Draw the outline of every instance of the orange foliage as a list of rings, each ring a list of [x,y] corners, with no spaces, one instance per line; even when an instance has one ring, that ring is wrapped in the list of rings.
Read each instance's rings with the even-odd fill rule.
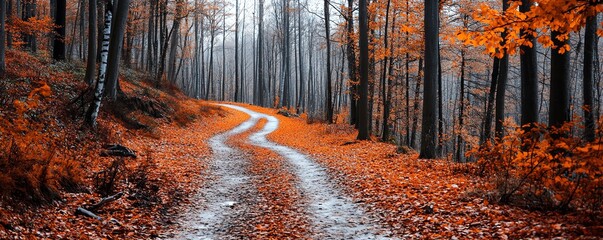
[[[597,236],[601,233],[597,226],[601,225],[577,213],[567,215],[551,212],[531,212],[510,206],[492,204],[487,195],[482,192],[484,179],[479,177],[468,177],[462,173],[473,165],[451,163],[443,160],[427,160],[417,159],[417,154],[404,155],[396,153],[396,146],[384,143],[367,141],[355,142],[356,133],[351,126],[347,128],[322,124],[306,124],[303,119],[286,117],[278,115],[272,110],[245,105],[250,109],[276,116],[280,121],[279,129],[267,137],[273,141],[294,147],[306,153],[327,168],[333,178],[343,186],[354,197],[355,201],[365,203],[370,213],[392,228],[395,234],[404,238],[450,238],[454,236],[468,238],[519,238],[536,237],[549,238],[554,237]]]
[[[472,17],[485,26],[479,31],[470,31],[467,29],[462,29],[457,32],[457,39],[469,45],[480,46],[484,46],[487,53],[501,58],[505,52],[512,54],[517,53],[518,47],[523,46],[533,47],[531,42],[527,40],[527,36],[535,37],[544,47],[555,47],[550,36],[550,31],[556,31],[563,33],[558,37],[560,41],[567,40],[571,32],[576,32],[585,26],[587,17],[596,15],[595,14],[603,11],[603,6],[600,2],[584,0],[552,0],[538,1],[537,5],[531,7],[531,10],[525,13],[521,12],[519,8],[521,1],[509,1],[510,6],[507,11],[502,12],[486,4],[480,4],[474,9]],[[556,50],[562,53],[570,50],[570,46],[566,45]],[[501,34],[506,31],[508,35],[503,39]],[[526,31],[526,35],[521,35],[519,31]]]
[[[84,71],[72,65],[63,63],[52,64],[50,59],[35,57],[22,51],[8,50],[7,55],[7,73],[0,83],[0,102],[8,104],[0,104],[0,195],[0,239],[16,236],[26,238],[126,238],[147,239],[157,235],[166,221],[177,214],[174,207],[199,188],[201,181],[199,174],[206,166],[205,161],[211,154],[205,142],[210,136],[238,125],[248,117],[241,113],[226,112],[211,104],[185,98],[180,92],[170,94],[152,89],[144,82],[133,79],[126,79],[120,83],[126,93],[155,101],[162,101],[173,111],[164,119],[144,118],[154,126],[153,131],[128,129],[114,116],[105,112],[100,116],[98,133],[82,127],[82,123],[77,114],[67,110],[69,103],[87,86],[75,73]],[[139,157],[133,160],[125,159],[121,180],[116,183],[115,190],[127,192],[125,197],[104,207],[99,213],[105,221],[98,221],[72,215],[75,208],[98,201],[100,195],[91,193],[93,179],[113,160],[97,156],[103,143],[118,143],[133,149]],[[64,200],[50,205],[32,206],[17,200],[39,203],[58,198]],[[107,220],[112,218],[117,219],[119,224]],[[178,115],[184,115],[181,122]]]
[[[570,122],[558,129],[549,130],[546,126],[540,125],[528,132],[518,128],[492,146],[488,146],[484,149],[475,149],[470,153],[477,156],[483,171],[492,179],[490,188],[496,191],[498,200],[502,202],[517,201],[528,201],[522,204],[536,208],[557,208],[564,209],[573,208],[586,209],[593,214],[600,213],[603,209],[603,134],[593,143],[584,143],[579,137],[558,137],[571,130],[576,124]],[[527,136],[543,136],[535,141]]]

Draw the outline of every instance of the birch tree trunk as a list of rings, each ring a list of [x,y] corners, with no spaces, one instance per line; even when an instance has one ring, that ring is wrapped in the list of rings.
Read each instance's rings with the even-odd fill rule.
[[[110,6],[107,6],[105,11],[105,21],[103,33],[103,38],[101,50],[101,61],[99,69],[99,75],[94,94],[94,99],[87,112],[86,117],[86,121],[90,126],[95,127],[97,123],[97,119],[99,112],[105,84],[108,56],[112,23],[112,11]]]

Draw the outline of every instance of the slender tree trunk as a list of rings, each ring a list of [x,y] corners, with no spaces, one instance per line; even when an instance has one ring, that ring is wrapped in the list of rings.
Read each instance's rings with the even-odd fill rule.
[[[290,79],[290,32],[289,9],[289,0],[283,0],[283,22],[284,40],[283,65],[284,67],[282,75],[283,75],[283,87],[282,102],[282,106],[288,108],[291,106],[290,95],[290,90],[291,86]]]
[[[118,74],[119,76],[119,59],[122,48],[123,39],[125,31],[125,28],[129,10],[129,4],[130,0],[118,0],[117,11],[115,15],[115,20],[112,27],[113,31],[111,35],[110,45],[108,58],[107,71],[107,98],[112,101],[117,100],[117,94],[119,87]]]
[[[359,34],[360,32],[359,42],[360,58],[359,56],[360,65],[359,63],[360,71],[360,89],[359,87],[360,100],[358,104],[358,128],[359,132],[357,138],[359,140],[368,140],[370,137],[369,129],[368,102],[369,68],[368,63],[369,59],[368,42],[368,11],[367,0],[359,0]]]
[[[591,142],[595,140],[595,123],[593,111],[594,110],[593,99],[593,65],[594,59],[593,55],[597,53],[595,50],[596,38],[597,22],[596,15],[587,18],[584,40],[585,44],[584,52],[583,71],[583,99],[584,121],[585,126],[584,135],[585,140]]]
[[[79,44],[79,56],[81,60],[84,60],[84,50],[85,40],[84,42],[85,35],[84,37],[85,31],[85,16],[86,0],[81,0],[81,2],[80,9],[81,7],[79,18],[80,18],[79,25],[79,33],[80,31],[79,39],[80,43]]]
[[[412,122],[412,131],[410,140],[410,144],[411,148],[416,149],[417,149],[416,142],[416,136],[418,125],[418,118],[420,102],[419,94],[421,85],[421,82],[423,78],[423,61],[422,57],[419,61],[418,71],[416,84],[415,87],[414,99],[413,108],[412,115],[413,113]]]
[[[264,102],[263,93],[264,72],[263,61],[263,26],[264,4],[264,0],[259,0],[259,18],[258,23],[257,58],[257,86],[259,90],[257,92],[258,96],[257,99],[258,99],[256,104],[262,106]]]
[[[6,38],[5,23],[7,8],[6,0],[0,0],[0,76],[2,76],[5,74],[6,68],[5,54],[6,48],[5,41],[6,43]]]
[[[222,26],[223,31],[222,32],[222,78],[221,97],[221,101],[226,101],[225,97],[226,85],[225,86],[226,78],[226,57],[225,52],[226,48],[225,48],[226,28],[226,9],[223,9],[223,13]]]
[[[240,92],[239,87],[240,89],[239,70],[240,66],[239,65],[239,0],[235,0],[235,74],[234,101],[237,102],[241,102]]]
[[[94,75],[96,71],[96,58],[97,51],[96,47],[97,47],[96,43],[97,35],[97,0],[89,0],[89,19],[88,23],[89,27],[88,34],[88,47],[87,66],[86,71],[85,80],[90,87],[94,83],[95,77]]]
[[[101,61],[99,69],[99,78],[95,88],[94,99],[87,112],[86,117],[86,121],[90,126],[95,127],[97,123],[97,119],[101,104],[106,76],[107,65],[110,42],[111,29],[112,25],[112,9],[110,5],[106,7],[105,18],[105,22],[103,32],[103,38],[101,52]]]
[[[305,112],[305,99],[304,94],[305,96],[304,84],[305,86],[304,77],[304,62],[302,50],[302,35],[301,12],[302,8],[301,4],[301,0],[298,0],[298,14],[297,18],[298,24],[298,35],[297,33],[298,41],[298,52],[299,62],[298,66],[299,70],[299,93],[298,97],[297,104],[298,113]]]
[[[348,67],[348,71],[350,99],[350,124],[354,125],[357,129],[358,109],[358,88],[356,68],[356,52],[354,48],[355,44],[354,39],[354,18],[353,13],[354,5],[354,0],[348,0],[347,13],[346,17],[347,21],[346,28],[347,32],[346,36],[347,40],[347,47],[346,47]]]
[[[496,94],[496,102],[495,125],[495,136],[497,140],[502,140],[504,133],[505,104],[506,85],[507,85],[508,78],[509,58],[506,52],[503,57],[500,61],[499,72]]]
[[[329,2],[329,0],[324,0],[325,27],[326,47],[326,89],[326,96],[325,94],[326,102],[326,120],[329,124],[333,123],[333,98],[332,89],[331,54],[330,26]]]
[[[55,26],[55,31],[57,36],[54,37],[53,59],[58,60],[65,60],[65,40],[66,6],[66,0],[56,0],[56,5],[55,22],[54,20]]]
[[[384,48],[388,51],[389,49],[388,55],[385,56],[382,66],[381,86],[382,90],[383,106],[383,113],[382,136],[381,140],[385,142],[389,140],[389,119],[390,105],[388,92],[387,90],[390,85],[391,87],[391,82],[388,70],[388,61],[391,61],[389,55],[392,55],[393,52],[391,51],[392,47],[388,45],[388,35],[390,10],[391,0],[387,0],[385,21],[384,34]],[[392,66],[389,66],[390,71]]]
[[[150,15],[148,21],[148,27],[147,56],[147,68],[146,68],[148,72],[154,72],[154,65],[153,63],[156,57],[156,56],[153,52],[153,43],[155,40],[155,27],[154,23],[155,15],[156,15],[155,8],[157,0],[150,0],[149,3],[149,13]]]
[[[4,11],[6,15],[6,19],[4,20],[9,22],[9,24],[12,24],[13,9],[14,3],[13,5],[13,0],[3,0],[6,1],[6,11]],[[6,40],[6,44],[8,48],[12,48],[13,41],[12,34],[10,30],[5,28],[4,30],[5,32]]]
[[[182,0],[177,0],[176,3],[176,10],[175,17],[173,23],[173,29],[171,34],[169,55],[168,60],[168,81],[175,85],[176,81],[176,62],[180,32],[180,26],[183,13],[184,1]]]
[[[500,63],[500,59],[496,57],[493,60],[493,66],[492,70],[490,87],[488,95],[486,108],[485,112],[484,127],[483,134],[480,142],[484,143],[489,142],[491,138],[492,120],[493,111],[494,107],[494,103],[498,82]]]
[[[437,144],[438,142],[436,116],[437,110],[437,85],[438,69],[439,47],[438,10],[439,2],[434,0],[425,0],[425,13],[424,18],[425,24],[425,80],[424,89],[421,140],[421,145],[420,158],[432,159],[437,157]]]
[[[465,56],[465,52],[464,48],[461,52],[461,72],[460,79],[459,112],[459,121],[458,119],[459,124],[457,136],[456,161],[459,162],[465,162],[464,157],[464,150],[465,146],[464,142],[463,133],[465,108],[465,67],[466,61]]]

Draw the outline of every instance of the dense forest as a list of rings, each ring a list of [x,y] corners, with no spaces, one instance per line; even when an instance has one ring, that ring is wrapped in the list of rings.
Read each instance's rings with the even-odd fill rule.
[[[184,117],[179,109],[200,108],[210,111],[206,103],[227,102],[276,109],[283,115],[302,118],[308,124],[322,124],[354,135],[344,146],[364,141],[388,143],[395,147],[394,153],[446,162],[443,166],[479,179],[491,201],[539,210],[577,211],[586,215],[600,214],[603,201],[603,68],[601,47],[603,2],[599,0],[404,0],[173,0],[0,0],[0,74],[6,83],[0,84],[0,118],[0,142],[8,146],[0,156],[0,172],[10,167],[17,151],[27,152],[30,146],[19,147],[19,141],[30,142],[32,131],[45,132],[50,130],[32,124],[38,120],[38,103],[62,90],[70,93],[60,105],[66,105],[78,132],[96,135],[122,131],[108,130],[118,118],[129,128],[146,129],[154,125],[135,114],[140,114],[177,121],[198,114],[196,110]],[[77,78],[78,87],[58,88],[46,79]],[[19,190],[17,178],[6,171],[0,182]],[[277,130],[276,142],[300,148],[313,154],[311,146],[280,139]],[[11,88],[20,84],[32,84],[32,89],[18,96]],[[69,78],[64,75],[76,72],[66,65],[82,70]],[[208,130],[207,137],[227,129]],[[600,217],[591,217],[595,225],[600,224]],[[23,59],[37,59],[29,66]],[[8,197],[16,191],[0,191]],[[37,141],[58,141],[41,137]],[[118,191],[100,193],[106,197]],[[597,236],[600,230],[586,234]],[[94,138],[97,144],[106,140]]]

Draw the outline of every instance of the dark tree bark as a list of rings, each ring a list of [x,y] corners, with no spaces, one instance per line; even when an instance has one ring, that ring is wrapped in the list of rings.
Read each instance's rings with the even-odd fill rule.
[[[425,14],[424,18],[425,24],[425,78],[424,89],[421,140],[421,145],[420,158],[432,159],[437,157],[437,145],[438,141],[437,130],[437,85],[438,69],[439,47],[438,10],[439,1],[433,0],[425,0]]]
[[[383,113],[382,136],[381,140],[385,142],[389,140],[389,124],[390,102],[390,98],[388,88],[391,89],[391,82],[390,75],[392,68],[390,64],[388,72],[388,61],[391,61],[388,55],[385,56],[382,68],[382,73],[381,82],[383,102]],[[386,11],[384,31],[384,45],[385,49],[389,49],[389,54],[392,55],[392,47],[388,45],[389,14],[390,10],[391,0],[387,0]]]
[[[567,44],[567,40],[562,41],[557,38],[562,34],[554,30],[551,35],[555,48],[551,52],[551,71],[550,96],[549,100],[550,104],[549,109],[549,126],[551,127],[558,128],[570,120],[570,101],[569,97],[570,83],[570,54],[568,50],[560,54],[559,49],[563,48]]]
[[[412,129],[410,139],[410,147],[414,149],[416,149],[417,148],[416,143],[416,136],[418,125],[418,113],[420,104],[419,91],[420,93],[421,82],[423,78],[423,62],[424,62],[422,58],[419,59],[418,67],[418,71],[416,83],[415,87],[414,100],[412,115]]]
[[[348,0],[347,13],[346,19],[347,21],[346,27],[347,35],[346,33],[347,43],[346,50],[347,54],[348,70],[348,74],[350,89],[350,124],[354,125],[357,129],[357,123],[358,115],[357,111],[358,99],[358,91],[356,67],[356,53],[354,48],[355,44],[353,36],[354,32],[354,23],[353,8],[354,0]]]
[[[180,34],[180,25],[183,13],[184,1],[182,0],[178,0],[176,3],[176,10],[172,28],[173,28],[171,35],[168,62],[168,81],[175,85],[176,82],[176,60],[179,40]]]
[[[118,78],[119,72],[119,59],[122,48],[123,40],[129,9],[129,0],[119,0],[116,10],[117,10],[113,23],[108,57],[107,72],[107,90],[106,94],[109,100],[113,101],[117,99],[117,94],[119,86]]]
[[[5,56],[6,46],[5,44],[6,40],[5,21],[6,17],[7,7],[6,0],[0,0],[0,76],[3,76],[5,72],[6,68]]]
[[[89,27],[88,34],[88,47],[87,66],[86,71],[85,80],[90,87],[94,82],[95,78],[96,66],[96,57],[97,51],[96,47],[97,47],[96,43],[97,35],[97,0],[89,0],[89,19],[88,23]]]
[[[505,107],[505,100],[506,88],[508,77],[509,60],[507,52],[505,53],[502,59],[500,59],[498,80],[497,84],[496,97],[495,123],[495,135],[496,139],[501,140],[504,136],[504,129]]]
[[[333,123],[333,105],[332,82],[331,77],[332,79],[331,64],[331,51],[330,28],[329,5],[329,0],[324,0],[325,27],[326,47],[326,96],[325,94],[326,102],[326,120],[329,124]]]
[[[301,0],[298,0],[298,14],[297,19],[298,31],[297,35],[298,39],[298,52],[299,62],[298,66],[299,70],[299,93],[297,103],[297,108],[298,114],[305,111],[305,95],[304,84],[305,86],[304,77],[304,63],[302,49],[303,45],[302,44],[302,38],[301,15],[301,11],[302,7],[301,4]]]
[[[23,20],[27,21],[31,18],[36,17],[36,6],[37,8],[36,0],[32,0],[24,2],[24,9]],[[29,50],[32,52],[37,52],[37,39],[35,34],[24,34],[23,36],[25,44],[25,47],[30,49]]]
[[[585,43],[584,48],[583,75],[583,99],[584,121],[585,126],[584,135],[585,140],[591,142],[595,140],[595,123],[593,111],[594,110],[593,99],[593,83],[594,73],[593,68],[594,56],[597,52],[595,50],[596,39],[597,21],[596,16],[592,16],[587,19],[584,40]]]
[[[235,0],[235,75],[234,100],[235,102],[239,102],[241,101],[240,92],[239,87],[240,89],[239,70],[239,0]]]
[[[521,125],[529,131],[534,123],[538,123],[538,75],[537,62],[536,41],[529,31],[522,30],[521,35],[526,39],[532,43],[532,47],[524,46],[520,46],[521,82]],[[520,7],[520,12],[528,12],[533,4],[533,0],[522,0],[522,4]]]
[[[370,137],[369,129],[368,102],[369,68],[368,63],[369,59],[368,44],[368,31],[367,0],[359,0],[359,50],[360,83],[359,92],[360,98],[358,104],[358,132],[357,140],[368,140]]]
[[[284,40],[283,45],[284,43],[283,60],[283,73],[282,71],[283,79],[283,89],[281,101],[283,107],[289,108],[291,104],[290,90],[291,86],[290,81],[290,37],[290,32],[289,9],[289,0],[283,0],[283,22]]]
[[[65,36],[66,30],[65,32],[66,14],[66,0],[56,0],[55,17],[54,21],[55,27],[56,36],[54,38],[53,59],[58,60],[65,60]]]
[[[6,1],[6,11],[4,11],[6,15],[4,16],[8,19],[4,19],[10,23],[12,23],[13,9],[13,0],[3,0]],[[6,43],[6,44],[8,48],[12,48],[12,46],[13,40],[11,31],[5,28],[4,31],[5,31]]]
[[[486,108],[485,113],[483,136],[480,142],[483,143],[489,142],[491,138],[492,121],[494,105],[495,98],[500,70],[499,71],[500,65],[500,59],[496,57],[493,60],[493,65],[491,77],[491,81],[488,95]]]
[[[257,52],[257,89],[260,91],[257,91],[257,100],[256,105],[262,106],[264,101],[263,92],[264,73],[263,60],[263,27],[264,5],[264,0],[259,0],[259,7],[258,5],[259,11],[258,29]]]
[[[457,162],[464,162],[464,147],[465,149],[464,139],[462,135],[462,131],[464,126],[464,122],[465,94],[465,67],[466,61],[464,48],[461,52],[461,70],[460,81],[459,110],[459,125],[457,137],[457,141],[456,156],[455,158]]]
[[[505,107],[505,103],[506,87],[508,79],[508,75],[509,61],[508,53],[505,51],[502,58],[500,59],[499,64],[496,94],[496,99],[495,122],[495,137],[500,141],[504,136],[504,129]],[[503,8],[503,12],[509,8],[508,0],[503,0],[502,2]],[[506,31],[502,33],[503,40],[508,35]]]

